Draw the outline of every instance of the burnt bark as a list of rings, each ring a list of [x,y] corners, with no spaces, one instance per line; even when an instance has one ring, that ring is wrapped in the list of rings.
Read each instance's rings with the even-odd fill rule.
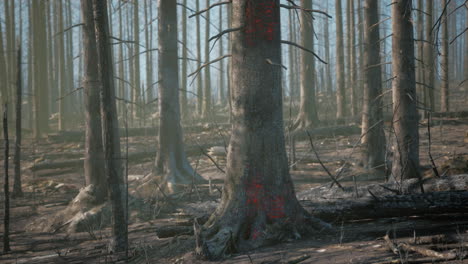
[[[158,150],[156,159],[154,172],[167,190],[171,192],[176,191],[180,185],[192,183],[194,181],[201,181],[203,178],[194,172],[187,159],[184,149],[183,142],[182,129],[180,123],[179,88],[178,63],[177,36],[177,9],[176,2],[169,0],[159,0],[158,5],[158,11],[159,20],[158,27],[158,52],[159,90],[159,103],[160,121],[158,140]]]
[[[419,119],[416,107],[415,57],[414,54],[414,42],[412,18],[412,0],[398,0],[392,6],[392,17],[393,21],[392,26],[393,31],[392,46],[392,65],[394,78],[392,83],[393,99],[393,127],[395,134],[394,153],[393,158],[392,179],[399,181],[404,179],[420,177],[419,158],[419,144],[418,123]]]
[[[107,0],[92,0],[94,13],[96,41],[97,45],[99,76],[102,84],[100,97],[101,101],[102,135],[105,160],[105,171],[108,187],[108,198],[111,202],[112,206],[112,235],[110,247],[112,251],[125,251],[128,245],[127,240],[125,209],[123,201],[123,183],[121,159],[119,136],[118,123],[116,110],[113,67],[111,48],[109,44],[109,29],[107,4]]]
[[[363,75],[364,79],[362,126],[362,145],[364,146],[362,160],[366,168],[376,168],[383,169],[385,157],[385,138],[383,118],[382,99],[382,87],[380,59],[379,26],[378,2],[373,0],[365,0],[364,5],[364,62],[364,71]]]
[[[98,66],[98,54],[97,50],[93,9],[91,0],[81,0],[81,12],[82,20],[84,24],[82,30],[83,44],[84,70],[83,85],[85,97],[84,99],[85,107],[85,140],[84,163],[84,172],[86,185],[94,185],[97,191],[94,193],[101,195],[95,198],[102,203],[106,198],[107,188],[104,167],[101,165],[104,160],[104,155],[101,130],[102,126],[100,112],[100,88],[101,82],[99,81]]]
[[[448,27],[449,21],[448,16],[449,8],[445,9],[447,6],[447,0],[441,0],[441,8],[445,11],[442,16],[441,25],[442,28],[441,33],[441,91],[441,95],[440,108],[441,112],[449,112],[449,75],[450,77],[449,70],[449,54]]]
[[[230,143],[228,149],[226,177],[221,203],[205,225],[206,230],[202,231],[199,254],[211,260],[236,252],[248,250],[288,238],[298,238],[311,232],[329,226],[320,220],[311,217],[302,207],[296,198],[288,166],[283,128],[281,77],[281,48],[280,13],[279,0],[261,0],[257,1],[247,0],[232,1],[233,15],[233,28],[244,25],[244,29],[232,34],[232,68],[231,73],[232,127]],[[268,60],[276,65],[269,64]]]
[[[13,161],[14,159],[14,181],[13,188],[12,197],[22,197],[23,195],[21,183],[21,141],[22,137],[21,133],[22,123],[22,94],[21,59],[21,48],[22,47],[18,46],[17,53],[17,60],[16,67],[17,65],[16,91],[16,100],[15,105],[16,109],[15,128],[16,137],[15,140],[15,151]]]
[[[4,105],[3,122],[4,149],[4,181],[3,185],[4,189],[4,223],[3,228],[4,226],[3,241],[3,252],[6,253],[10,251],[9,229],[10,215],[10,204],[9,197],[10,199],[9,190],[9,149],[8,126],[8,108],[7,104]]]

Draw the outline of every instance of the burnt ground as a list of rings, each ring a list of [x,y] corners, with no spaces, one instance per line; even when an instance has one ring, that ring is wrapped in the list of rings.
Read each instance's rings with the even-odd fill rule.
[[[83,145],[79,142],[62,142],[55,137],[37,143],[26,137],[23,144],[23,188],[26,197],[11,200],[11,253],[0,255],[0,263],[125,263],[125,255],[109,255],[106,246],[110,228],[92,226],[85,232],[69,234],[60,229],[49,232],[30,231],[30,224],[41,217],[52,215],[64,209],[83,186],[84,182],[82,170],[71,167],[37,171],[33,173],[30,168],[38,164],[80,159]],[[459,252],[461,257],[468,249],[468,216],[461,214],[374,219],[350,222],[333,221],[336,233],[322,233],[316,236],[259,249],[245,254],[235,255],[218,263],[433,263],[431,259],[425,258],[415,253],[392,253],[383,238],[388,230],[393,238],[408,239],[439,235],[457,236],[457,242],[436,241],[425,246],[441,251],[450,250]],[[213,185],[210,192],[208,184],[189,189],[185,192],[165,197],[147,197],[143,200],[148,206],[134,210],[144,210],[144,217],[133,217],[129,229],[130,248],[128,257],[130,263],[209,263],[193,258],[194,240],[191,235],[192,217],[206,218],[206,213],[213,209],[220,196],[223,176],[206,156],[198,153],[190,155],[189,159],[198,172],[206,178],[211,178]],[[465,165],[453,161],[468,158],[468,119],[434,120],[432,128],[432,155],[441,172],[446,175],[468,173]],[[313,139],[320,157],[330,171],[335,172],[346,162],[342,185],[354,185],[351,175],[355,175],[359,185],[385,181],[382,176],[378,177],[361,169],[359,162],[359,149],[354,146],[360,135],[340,136],[330,136]],[[329,186],[330,179],[318,162],[307,141],[298,141],[297,146],[297,168],[291,172],[298,193],[319,186]],[[221,147],[227,139],[228,131],[211,125],[195,133],[186,133],[185,140],[187,146],[199,146],[216,142]],[[130,193],[134,193],[137,180],[151,171],[154,157],[150,156],[129,162]],[[140,135],[129,138],[129,153],[154,150],[155,140],[153,136]],[[432,177],[428,149],[427,128],[423,123],[420,128],[421,142],[421,161],[426,177]],[[468,263],[467,259],[460,258],[442,263]],[[212,154],[220,166],[224,166],[223,158]],[[194,211],[186,208],[191,206],[200,208]],[[3,231],[3,200],[2,196],[2,227]],[[122,144],[125,155],[125,137]],[[410,261],[419,258],[419,262]]]

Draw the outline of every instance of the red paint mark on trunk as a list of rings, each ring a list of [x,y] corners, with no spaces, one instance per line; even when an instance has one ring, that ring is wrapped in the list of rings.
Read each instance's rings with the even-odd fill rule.
[[[260,3],[251,0],[247,2],[245,14],[247,23],[245,30],[246,40],[247,45],[251,46],[255,46],[258,40],[264,40],[271,41],[275,39],[275,28],[279,23],[279,13],[276,1],[273,0]]]

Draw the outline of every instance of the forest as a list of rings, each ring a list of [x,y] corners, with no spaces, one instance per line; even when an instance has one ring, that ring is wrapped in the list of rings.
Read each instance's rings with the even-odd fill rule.
[[[0,263],[103,263],[244,264],[369,263],[377,264],[444,263],[468,263],[468,0],[23,0],[1,0],[0,5],[0,238]]]

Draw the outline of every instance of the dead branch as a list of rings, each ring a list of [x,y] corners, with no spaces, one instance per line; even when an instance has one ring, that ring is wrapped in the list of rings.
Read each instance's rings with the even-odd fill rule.
[[[203,9],[189,16],[189,18],[191,18],[201,14],[208,11],[213,8],[217,6],[226,5],[224,4],[229,4],[233,1],[229,0],[228,1],[224,1],[216,3],[215,3],[211,5],[205,9]]]
[[[199,73],[202,69],[210,65],[211,64],[215,63],[229,57],[233,57],[232,56],[231,54],[226,54],[228,55],[224,55],[214,60],[208,62],[202,65],[194,72],[187,76],[190,77],[195,75],[194,80]]]
[[[325,12],[320,10],[312,9],[308,9],[301,7],[297,5],[290,6],[282,4],[280,4],[280,7],[283,8],[291,10],[299,10],[310,13],[319,13],[326,16],[326,17],[331,18],[332,18],[332,16]]]
[[[218,39],[225,34],[241,30],[244,27],[239,27],[235,28],[230,28],[222,31],[216,35],[210,38],[209,41],[210,42],[215,39]]]
[[[79,87],[77,88],[76,88],[73,90],[69,92],[63,96],[56,99],[56,101],[57,101],[61,100],[70,95],[78,91],[83,89],[83,87]]]
[[[321,62],[324,64],[329,64],[326,62],[322,59],[314,52],[311,50],[299,45],[296,43],[290,41],[284,40],[279,41],[283,44],[287,44],[301,49],[312,54],[315,57]]]
[[[54,37],[55,37],[68,31],[76,27],[83,26],[86,24],[82,23],[78,23],[80,24],[76,24],[71,26],[67,28],[62,31],[58,32],[55,35],[54,33]]]

